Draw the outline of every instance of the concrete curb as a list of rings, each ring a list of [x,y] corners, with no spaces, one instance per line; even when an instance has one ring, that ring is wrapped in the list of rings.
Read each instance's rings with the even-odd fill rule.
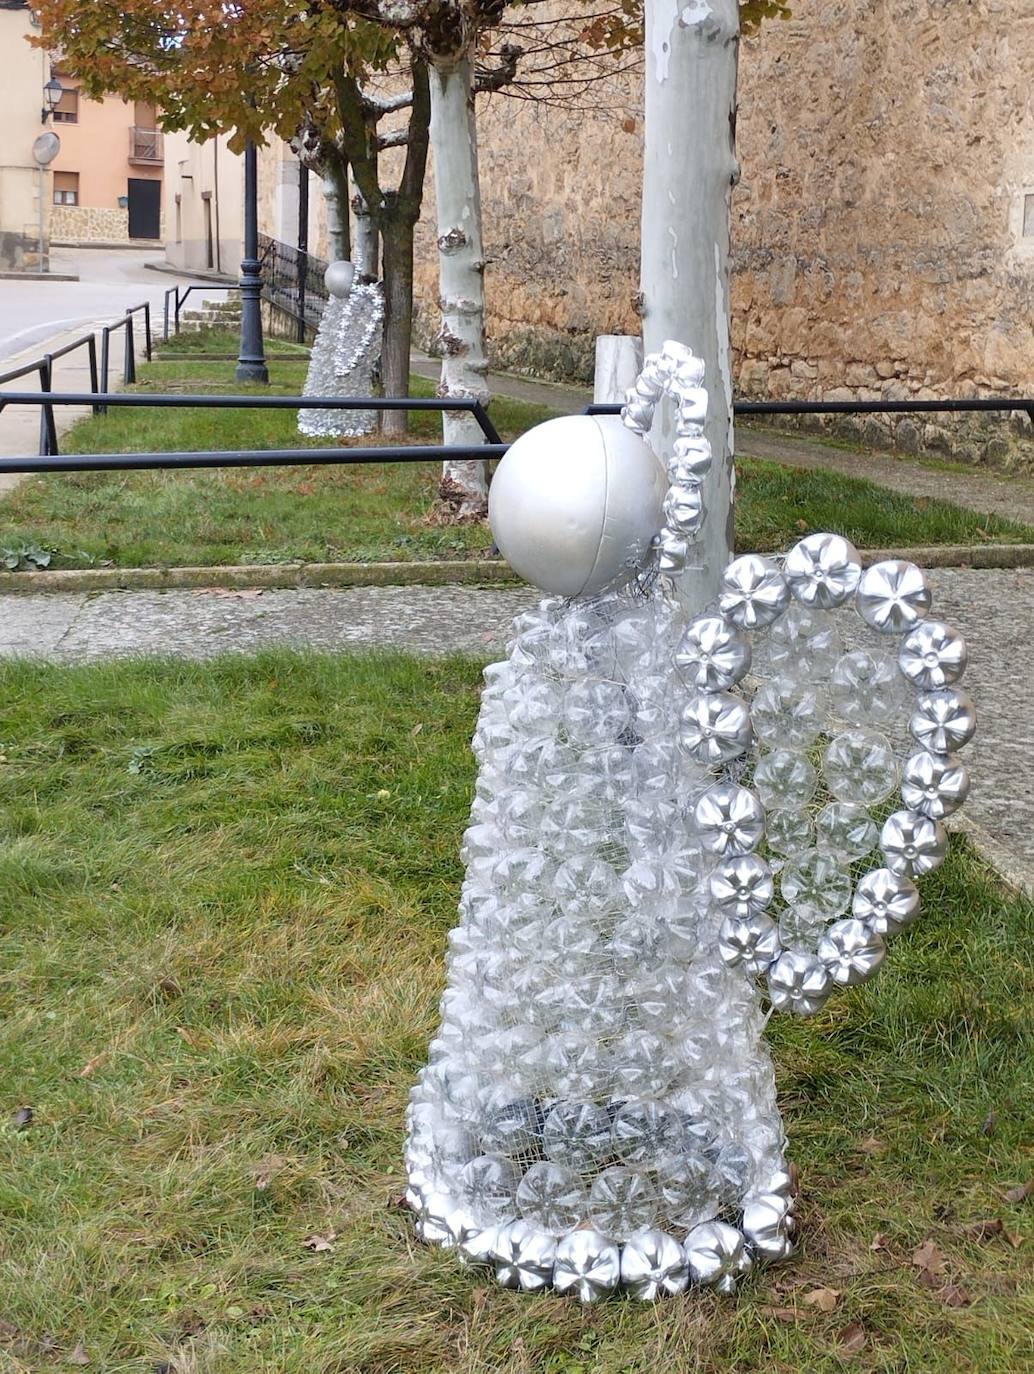
[[[63,570],[0,574],[0,593],[32,594],[203,588],[283,588],[421,585],[478,585],[517,584],[519,580],[502,560],[444,560],[440,562],[328,563],[213,566],[209,567],[100,569]]]
[[[109,568],[0,573],[0,593],[76,593],[119,590],[149,590],[222,587],[230,588],[257,587],[281,588],[422,585],[514,585],[521,581],[501,559],[485,559],[426,562],[328,563],[304,563],[165,568]],[[986,569],[1034,568],[1034,545],[980,545],[861,550],[865,565],[891,558],[907,559],[927,568],[964,567]]]
[[[0,280],[43,282],[44,281],[65,282],[80,282],[79,274],[67,274],[46,272],[42,273],[36,272],[0,271]]]

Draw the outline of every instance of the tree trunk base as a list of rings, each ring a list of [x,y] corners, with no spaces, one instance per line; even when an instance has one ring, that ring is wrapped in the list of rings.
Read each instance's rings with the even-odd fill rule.
[[[433,525],[453,525],[482,523],[487,519],[488,511],[487,496],[473,494],[455,479],[445,476],[440,481],[437,498],[433,507],[427,518],[427,523]]]

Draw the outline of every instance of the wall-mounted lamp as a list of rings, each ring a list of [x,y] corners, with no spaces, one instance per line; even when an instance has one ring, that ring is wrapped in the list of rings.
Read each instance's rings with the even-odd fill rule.
[[[41,123],[45,124],[52,114],[61,100],[64,90],[59,79],[53,75],[43,87],[43,96],[45,104],[41,110]]]

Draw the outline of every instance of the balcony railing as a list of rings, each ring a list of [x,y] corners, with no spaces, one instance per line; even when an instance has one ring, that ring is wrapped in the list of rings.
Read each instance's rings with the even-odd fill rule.
[[[130,137],[129,162],[152,165],[161,165],[163,161],[163,136],[161,131],[132,126],[129,131]]]

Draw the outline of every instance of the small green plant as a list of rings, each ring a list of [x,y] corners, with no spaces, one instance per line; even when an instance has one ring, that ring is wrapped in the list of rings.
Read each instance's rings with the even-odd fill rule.
[[[0,546],[0,562],[6,571],[40,571],[49,567],[56,550],[33,543],[16,546]]]

